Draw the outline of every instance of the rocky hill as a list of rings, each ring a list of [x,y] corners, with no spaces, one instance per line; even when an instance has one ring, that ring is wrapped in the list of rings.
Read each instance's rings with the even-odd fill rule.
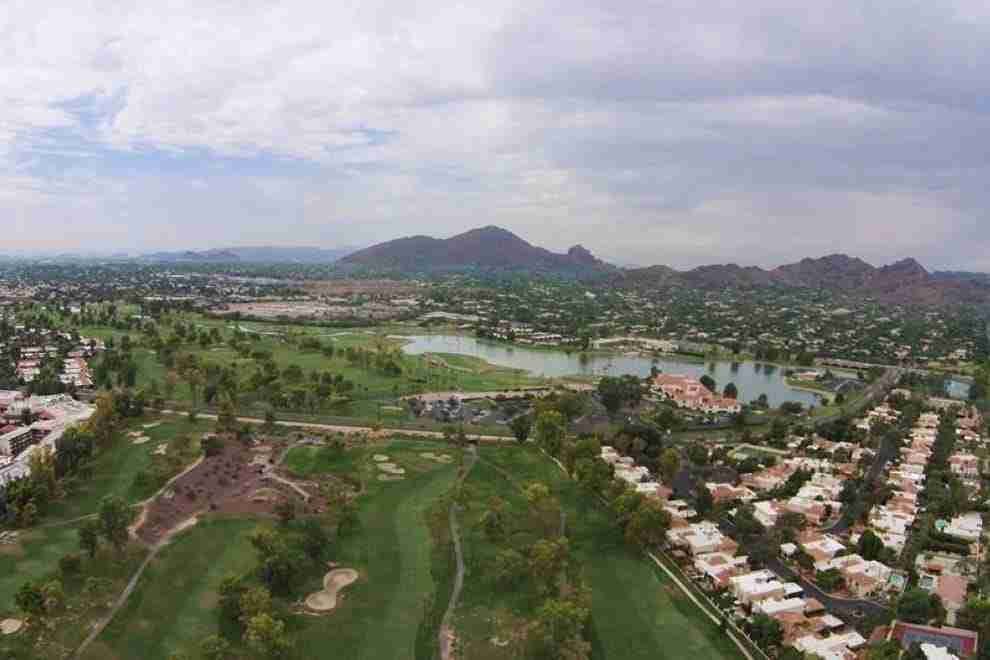
[[[477,269],[491,271],[517,271],[580,275],[592,275],[616,270],[595,257],[582,246],[574,246],[565,254],[555,253],[531,244],[507,230],[492,226],[488,226],[466,232],[447,239],[440,239],[424,236],[414,236],[386,242],[349,255],[339,262],[344,266],[384,271],[398,271],[406,273],[430,273]]]
[[[985,304],[990,302],[990,281],[974,277],[957,277],[930,273],[914,259],[909,258],[877,268],[860,259],[840,254],[815,259],[805,258],[798,262],[767,270],[756,267],[742,267],[734,264],[705,266],[686,271],[677,271],[661,266],[623,271],[612,280],[615,285],[635,288],[679,285],[703,289],[774,287],[822,289],[838,293],[892,303],[931,305],[954,304]]]

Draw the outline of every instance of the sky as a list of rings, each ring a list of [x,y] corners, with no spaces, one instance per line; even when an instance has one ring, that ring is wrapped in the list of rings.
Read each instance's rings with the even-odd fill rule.
[[[253,245],[361,246],[412,234],[447,236],[492,223],[557,251],[579,243],[615,263],[686,266],[730,262],[768,266],[843,251],[879,265],[912,255],[928,267],[990,271],[990,4],[982,0],[876,0],[865,2],[543,0],[454,2],[285,2],[245,0],[124,3],[90,0],[11,2],[0,5],[0,252],[139,251]]]

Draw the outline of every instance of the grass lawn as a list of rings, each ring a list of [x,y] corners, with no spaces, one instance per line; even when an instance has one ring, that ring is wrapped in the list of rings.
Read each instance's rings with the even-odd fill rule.
[[[101,499],[108,495],[117,495],[132,504],[152,495],[157,484],[149,483],[143,487],[134,487],[135,476],[142,471],[149,471],[158,463],[165,474],[176,473],[199,454],[198,436],[211,427],[211,422],[199,421],[191,424],[186,418],[175,417],[161,418],[144,417],[137,421],[128,424],[115,440],[114,444],[96,456],[91,463],[91,475],[87,478],[77,478],[68,483],[68,495],[52,505],[43,522],[49,522],[72,519],[97,512]],[[152,439],[148,442],[137,445],[125,434],[129,431],[139,431]],[[170,458],[152,455],[154,449],[164,442],[169,442],[169,449],[174,455]],[[174,440],[181,436],[189,436],[190,443],[180,449]],[[159,421],[161,425],[145,430],[142,425]]]
[[[457,455],[450,446],[436,443],[397,440],[365,449],[296,448],[286,457],[291,469],[315,479],[324,474],[347,475],[365,482],[365,491],[358,500],[359,525],[353,532],[338,540],[332,554],[336,562],[360,571],[360,580],[346,590],[340,609],[323,618],[291,614],[286,621],[296,647],[294,658],[339,657],[351,659],[421,658],[422,639],[435,639],[437,630],[430,628],[435,602],[447,603],[448,593],[438,594],[433,562],[435,548],[428,523],[428,512],[441,505],[456,479],[457,462],[444,465],[420,456],[427,451]],[[209,518],[181,535],[153,561],[131,599],[88,653],[87,658],[136,658],[162,660],[179,651],[192,651],[201,639],[218,631],[217,586],[224,575],[249,571],[256,563],[255,553],[248,540],[257,520]],[[380,472],[369,455],[380,452],[408,471],[403,481],[378,481]]]
[[[733,644],[676,587],[639,554],[629,550],[611,515],[598,501],[580,492],[547,457],[529,447],[482,447],[482,461],[466,482],[482,506],[493,493],[504,499],[513,515],[525,515],[517,485],[538,481],[548,485],[560,501],[567,518],[567,534],[572,552],[592,590],[592,657],[618,660],[645,658],[721,660],[740,657]],[[471,567],[458,617],[458,631],[472,658],[491,659],[515,658],[521,650],[514,643],[501,648],[489,642],[492,637],[508,638],[512,632],[532,620],[535,601],[497,588],[484,570],[495,551],[480,532],[478,521],[485,507],[466,516],[465,551]],[[525,537],[510,540],[512,544],[525,546],[534,539]],[[512,474],[516,486],[503,474]]]
[[[302,325],[264,324],[240,322],[240,326],[259,331],[250,343],[251,351],[260,350],[270,354],[278,367],[283,370],[290,365],[298,365],[307,373],[314,371],[334,373],[353,383],[355,389],[349,394],[356,404],[366,401],[377,402],[418,391],[456,389],[467,391],[483,391],[538,384],[544,381],[529,377],[524,372],[495,366],[478,359],[461,356],[446,356],[451,368],[429,366],[427,356],[404,355],[401,351],[402,340],[387,336],[385,329],[366,331],[359,329],[345,331]],[[142,346],[142,335],[130,332],[137,372],[136,385],[143,388],[154,382],[161,388],[168,374],[153,351]],[[224,365],[238,365],[244,378],[254,369],[255,360],[242,357],[225,344],[203,348],[197,342],[187,341],[181,345],[181,352],[195,354],[202,362]],[[397,361],[405,372],[399,377],[389,376],[374,368],[367,368],[347,360],[345,350],[350,347],[376,350],[380,348],[396,351]],[[189,314],[184,316],[184,320],[202,328],[218,328],[225,342],[232,336],[233,324]],[[320,351],[302,351],[294,339],[302,337],[315,337],[325,344],[331,344],[337,349],[334,357],[328,357]],[[126,332],[102,326],[88,326],[79,330],[86,336],[119,340]],[[166,398],[186,405],[192,401],[188,384],[179,379],[174,391]],[[355,410],[344,410],[338,413],[352,416],[373,416],[358,405]],[[377,416],[377,408],[372,413]]]
[[[57,570],[59,559],[66,554],[79,551],[78,528],[81,523],[60,524],[97,512],[102,498],[112,494],[122,496],[128,503],[134,503],[150,494],[133,489],[134,475],[152,466],[154,461],[163,461],[163,457],[154,457],[150,454],[158,442],[170,440],[181,434],[190,433],[203,425],[192,425],[184,420],[168,420],[157,428],[144,431],[154,440],[142,445],[135,445],[122,432],[113,446],[100,454],[92,462],[92,472],[89,478],[78,478],[67,484],[67,495],[52,504],[39,526],[19,531],[19,544],[0,546],[0,612],[13,607],[13,596],[25,581],[46,576]],[[149,423],[150,419],[144,418],[138,422],[133,422],[126,430],[141,429],[141,423]]]
[[[304,619],[304,628],[298,636],[298,656],[307,658],[332,656],[352,659],[417,658],[417,638],[435,636],[435,629],[422,630],[436,600],[445,601],[448,593],[438,594],[431,568],[433,548],[427,517],[429,510],[451,490],[456,478],[456,465],[440,465],[420,458],[419,452],[432,451],[453,454],[449,446],[426,443],[396,441],[387,446],[375,446],[373,452],[387,454],[392,461],[407,469],[406,480],[393,482],[367,481],[367,492],[359,501],[360,527],[352,535],[340,540],[336,555],[340,564],[360,570],[361,578],[348,593],[341,609],[327,617]]]
[[[346,449],[329,446],[322,447],[294,447],[288,453],[283,464],[287,470],[303,478],[321,474],[353,474],[359,469],[359,465],[365,454],[361,449]]]
[[[107,604],[116,598],[147,553],[147,548],[132,544],[121,555],[104,545],[95,559],[83,558],[81,573],[65,577],[61,580],[64,590],[66,607],[57,614],[48,616],[45,625],[33,625],[12,637],[0,637],[0,658],[68,658],[89,632],[93,623],[106,613]],[[43,561],[21,561],[13,567],[11,573],[0,554],[0,587],[3,591],[0,607],[0,618],[20,616],[13,609],[9,592],[12,580],[18,589],[23,582],[57,577],[57,558],[61,553],[78,550],[75,527],[60,527],[33,531],[25,541],[24,549],[41,557]]]
[[[243,519],[208,519],[180,535],[152,561],[134,593],[110,625],[87,652],[85,658],[141,658],[145,660],[166,659],[173,653],[194,648],[204,638],[218,631],[217,603],[219,583],[229,573],[242,573],[253,567],[256,561],[255,552],[247,539],[259,521]]]
[[[19,541],[16,545],[0,545],[0,613],[14,611],[14,596],[23,583],[46,576],[57,569],[59,559],[66,554],[79,551],[78,525],[66,525],[25,530],[19,531]]]

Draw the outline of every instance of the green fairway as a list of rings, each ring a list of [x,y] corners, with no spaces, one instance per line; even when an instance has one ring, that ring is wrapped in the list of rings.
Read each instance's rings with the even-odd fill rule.
[[[19,531],[19,543],[12,545],[0,545],[0,613],[13,610],[14,605],[14,596],[23,583],[46,576],[57,569],[59,559],[65,554],[79,551],[77,525],[67,525],[24,530]]]
[[[734,659],[740,656],[732,643],[699,609],[641,555],[629,550],[610,513],[595,499],[581,492],[546,456],[530,448],[508,447],[484,447],[481,451],[482,461],[466,482],[480,506],[465,518],[465,551],[470,567],[461,607],[458,612],[458,631],[472,658],[513,659],[521,650],[516,643],[501,647],[490,643],[491,638],[509,639],[534,617],[535,600],[498,589],[489,577],[495,550],[481,532],[479,520],[489,496],[496,495],[504,500],[514,516],[526,515],[525,502],[519,493],[518,486],[537,481],[547,484],[559,499],[566,515],[567,535],[572,553],[592,591],[592,628],[593,658],[616,660],[656,658],[712,660]],[[532,534],[515,535],[509,542],[518,549],[536,540]]]
[[[457,455],[449,445],[399,440],[367,449],[297,448],[288,455],[294,468],[314,479],[326,474],[345,475],[365,484],[358,502],[358,528],[336,542],[331,555],[341,566],[355,568],[361,574],[358,582],[348,588],[339,610],[321,618],[285,612],[298,658],[343,657],[350,659],[417,658],[417,645],[435,602],[446,602],[447,593],[438,594],[432,567],[433,544],[426,513],[444,500],[455,481],[458,463],[442,464],[419,455],[431,451]],[[207,519],[175,539],[151,564],[132,597],[86,656],[90,658],[121,657],[164,660],[174,653],[193,650],[201,639],[218,631],[217,586],[224,575],[245,573],[256,565],[256,555],[247,538],[260,521],[249,519]],[[372,449],[408,471],[402,481],[380,481],[377,477],[382,474],[370,457]],[[430,629],[427,636],[436,637],[436,630]],[[306,596],[300,592],[292,600]]]
[[[344,608],[328,617],[309,619],[299,638],[299,657],[342,657],[350,659],[415,658],[417,637],[434,598],[445,599],[447,594],[437,595],[431,568],[432,543],[426,517],[428,509],[450,491],[456,476],[454,465],[428,465],[417,454],[423,451],[450,451],[450,447],[426,443],[396,442],[380,450],[409,471],[405,480],[392,482],[368,481],[369,493],[360,500],[359,516],[361,521],[358,531],[340,542],[338,560],[342,565],[359,569],[362,577],[349,593]]]
[[[256,557],[248,539],[249,534],[257,527],[259,521],[243,519],[206,519],[178,537],[149,565],[138,587],[107,629],[88,651],[86,657],[94,660],[107,657],[140,658],[145,660],[164,659],[181,650],[193,648],[205,637],[217,632],[218,622],[216,607],[218,600],[217,588],[225,575],[232,573],[241,574],[255,565]]]
[[[208,422],[191,423],[184,418],[174,417],[160,419],[148,417],[129,424],[116,438],[113,445],[99,452],[90,463],[91,476],[74,478],[67,484],[67,496],[52,504],[44,522],[67,520],[95,513],[102,498],[108,495],[118,495],[129,503],[135,503],[150,496],[161,484],[152,479],[142,485],[135,485],[135,477],[140,472],[159,475],[159,481],[178,472],[199,454],[198,437],[211,426]],[[144,444],[134,444],[133,439],[127,435],[128,431],[140,432],[152,439]],[[161,443],[168,443],[168,451],[171,455],[159,456],[152,453]],[[161,422],[157,427],[145,429],[142,424]],[[178,443],[176,438],[187,438],[190,442]]]
[[[359,463],[364,456],[364,451],[357,449],[346,449],[329,446],[323,447],[293,447],[286,456],[284,464],[289,471],[301,477],[323,474],[353,474],[360,469]]]

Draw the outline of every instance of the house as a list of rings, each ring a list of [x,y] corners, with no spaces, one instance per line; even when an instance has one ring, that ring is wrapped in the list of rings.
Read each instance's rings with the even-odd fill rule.
[[[856,657],[855,650],[861,648],[867,641],[855,631],[850,631],[845,633],[821,637],[810,635],[795,640],[793,646],[803,653],[825,660],[852,660]]]
[[[943,649],[959,657],[968,657],[974,655],[979,645],[979,636],[977,632],[947,626],[937,627],[895,621],[889,628],[887,639],[898,641],[902,648],[906,651],[916,642]]]
[[[674,546],[685,548],[693,556],[717,552],[722,552],[730,554],[734,554],[738,548],[738,544],[730,538],[722,534],[716,525],[708,521],[699,522],[680,529],[672,529],[667,532],[667,539]]]
[[[976,542],[980,540],[983,532],[983,521],[980,512],[970,512],[957,516],[950,520],[948,524],[942,531],[946,534],[971,542]]]
[[[980,473],[979,468],[980,461],[978,457],[972,454],[966,453],[957,453],[949,457],[949,466],[951,471],[955,474],[961,477],[971,479],[978,478]]]
[[[720,483],[706,483],[705,485],[711,494],[714,502],[719,503],[728,501],[739,500],[743,502],[749,502],[756,498],[756,494],[751,490],[743,486],[734,486],[730,484]]]
[[[788,591],[787,585],[781,582],[775,574],[768,570],[761,570],[729,578],[729,586],[733,593],[740,603],[747,605],[771,598],[780,599],[786,596]]]
[[[719,396],[709,390],[697,379],[685,375],[669,374],[658,374],[654,379],[652,389],[661,394],[680,407],[710,413],[724,413],[729,414],[741,412],[742,407],[740,403],[734,399]]]
[[[707,578],[714,587],[724,587],[728,585],[730,578],[749,572],[748,563],[748,558],[744,556],[735,557],[725,552],[714,552],[695,556],[694,567],[700,574]]]

